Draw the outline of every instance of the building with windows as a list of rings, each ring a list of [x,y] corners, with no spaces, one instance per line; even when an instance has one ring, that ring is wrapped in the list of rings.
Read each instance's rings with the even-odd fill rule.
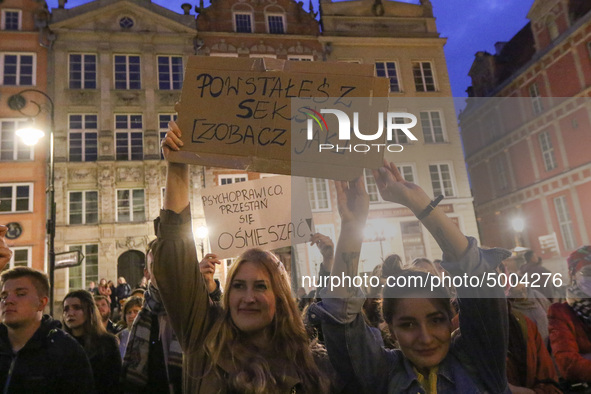
[[[418,119],[418,126],[412,129],[419,141],[412,141],[398,129],[389,143],[401,144],[405,149],[398,153],[386,152],[386,159],[398,165],[405,179],[417,183],[431,196],[443,195],[445,199],[440,205],[465,233],[477,236],[477,228],[457,124],[443,48],[446,39],[441,37],[437,30],[430,1],[425,0],[412,4],[393,1],[381,2],[348,1],[342,2],[321,1],[320,10],[323,32],[319,39],[323,45],[326,61],[374,64],[376,76],[390,79],[390,111],[413,113]],[[441,251],[435,241],[410,211],[404,207],[381,200],[373,176],[367,170],[365,179],[371,202],[365,242],[362,251],[360,271],[369,272],[389,254],[398,253],[406,263],[418,257],[441,258]],[[318,230],[332,236],[337,232],[338,215],[335,190],[327,180],[310,180],[308,185]],[[310,274],[316,274],[315,267],[321,260],[319,253],[312,247],[306,246],[306,252],[311,258]],[[396,119],[396,123],[404,123],[403,119]]]
[[[105,278],[112,281],[123,275],[133,287],[141,279],[146,244],[155,236],[152,220],[158,216],[162,201],[166,167],[161,159],[160,140],[169,121],[175,117],[174,105],[180,96],[184,65],[188,56],[194,54],[195,15],[190,15],[190,6],[178,13],[147,1],[111,1],[93,1],[67,10],[60,1],[60,7],[52,10],[51,30],[57,37],[50,52],[49,83],[48,90],[56,103],[56,172],[57,232],[55,245],[57,252],[78,249],[86,256],[81,266],[60,270],[56,274],[56,300],[60,300],[70,288],[86,288],[89,282]],[[195,168],[194,181],[200,186],[201,172]]]
[[[9,224],[8,243],[13,251],[13,257],[8,267],[27,266],[42,270],[45,266],[46,180],[46,167],[48,144],[47,136],[41,143],[34,147],[25,146],[15,134],[16,130],[26,125],[28,121],[27,117],[7,107],[9,97],[26,89],[36,89],[45,92],[47,84],[46,78],[48,37],[46,25],[50,15],[40,2],[32,0],[7,0],[0,3],[0,198],[0,223]],[[34,100],[39,103],[40,107],[33,105],[26,108],[28,114],[33,116],[39,113],[35,120],[41,127],[49,126],[49,104],[41,94],[31,92],[26,95],[27,100]]]
[[[125,276],[132,285],[139,281],[146,243],[154,237],[152,219],[158,216],[164,190],[165,168],[158,145],[170,120],[175,119],[174,105],[182,89],[183,69],[189,55],[229,57],[263,57],[301,61],[334,61],[373,64],[378,77],[388,78],[390,83],[391,110],[417,110],[419,141],[410,141],[403,132],[396,133],[390,142],[404,145],[403,153],[388,154],[387,158],[396,162],[407,179],[418,183],[434,196],[442,194],[447,198],[440,204],[467,234],[476,234],[476,225],[453,106],[444,100],[451,96],[443,49],[446,40],[438,35],[430,1],[413,4],[393,1],[369,3],[358,1],[321,3],[320,23],[314,10],[305,11],[300,3],[290,0],[266,1],[251,3],[234,0],[219,0],[208,6],[197,8],[197,20],[187,3],[179,14],[144,0],[100,0],[65,10],[63,1],[52,13],[50,28],[54,39],[49,52],[48,91],[56,103],[56,150],[57,252],[80,249],[86,257],[82,266],[58,271],[56,275],[57,301],[71,288],[87,287],[88,282]],[[381,201],[373,177],[367,172],[366,181],[372,203],[361,271],[368,272],[388,254],[399,253],[406,262],[421,256],[438,259],[441,253],[435,242],[407,208]],[[193,220],[195,227],[205,226],[199,192],[201,188],[240,182],[270,175],[226,169],[191,166]],[[317,230],[336,240],[339,219],[333,183],[323,179],[308,179],[307,188]],[[308,265],[299,267],[298,274],[315,274],[321,259],[315,248],[300,244],[297,248],[278,251],[288,264],[293,253]],[[407,107],[413,99],[421,109]],[[224,266],[219,275],[224,279]]]
[[[590,242],[591,226],[591,208],[587,202],[591,191],[591,156],[588,151],[591,141],[591,104],[589,100],[591,89],[591,2],[579,0],[535,0],[527,16],[530,22],[509,41],[496,44],[497,53],[478,52],[470,71],[472,82],[469,92],[472,97],[460,118],[467,163],[471,178],[482,239],[485,244],[513,247],[517,243],[532,248],[546,260],[553,259],[560,263],[559,268],[564,268],[563,258],[576,247]],[[512,228],[515,218],[523,220],[524,229]]]

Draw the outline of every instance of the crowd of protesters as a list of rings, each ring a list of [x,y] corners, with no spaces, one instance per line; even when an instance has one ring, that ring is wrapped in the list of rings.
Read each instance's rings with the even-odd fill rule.
[[[591,392],[591,261],[591,245],[572,252],[567,261],[570,278],[564,299],[553,285],[536,289],[520,282],[512,286],[467,286],[427,288],[374,287],[366,290],[345,286],[292,292],[288,270],[273,253],[258,249],[247,250],[232,264],[224,288],[214,278],[216,267],[223,262],[213,253],[198,260],[192,231],[189,201],[189,172],[187,164],[168,163],[164,205],[155,226],[157,238],[148,245],[143,285],[136,291],[121,276],[117,286],[103,279],[84,290],[71,290],[62,301],[63,312],[61,322],[43,314],[50,291],[47,275],[23,266],[3,271],[0,277],[0,387],[3,393],[277,393],[530,393]],[[382,199],[408,207],[431,234],[443,252],[442,260],[417,259],[407,266],[397,254],[389,256],[371,272],[384,284],[389,277],[478,276],[489,273],[520,274],[549,273],[533,250],[516,255],[502,249],[479,248],[475,239],[462,233],[457,226],[418,185],[405,181],[394,164],[385,162],[373,174]],[[318,247],[323,259],[318,275],[325,276],[357,275],[369,200],[362,178],[349,182],[335,182],[341,223],[338,241],[321,234],[313,234],[309,242]],[[173,121],[162,144],[164,156],[182,146],[180,130]],[[4,238],[6,227],[0,225],[0,271],[12,256]]]

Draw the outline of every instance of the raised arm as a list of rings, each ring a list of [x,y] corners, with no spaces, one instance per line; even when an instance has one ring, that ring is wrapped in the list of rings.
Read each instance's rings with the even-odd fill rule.
[[[359,178],[351,182],[335,182],[338,209],[341,219],[341,229],[336,248],[333,266],[331,271],[331,275],[338,276],[342,274],[352,277],[357,274],[361,247],[363,240],[363,231],[366,223],[369,207],[369,197],[365,189],[363,178]],[[353,294],[355,289],[349,289],[345,287],[339,287],[332,290],[333,297],[347,297]]]
[[[183,163],[174,163],[168,162],[166,184],[164,202],[164,209],[172,210],[176,213],[180,213],[183,209],[189,205],[189,172],[188,165]],[[176,123],[172,121],[169,124],[169,129],[164,140],[162,142],[162,150],[165,158],[167,161],[170,151],[177,151],[184,145],[180,138],[181,132]]]
[[[377,170],[373,170],[373,174],[377,184],[379,192],[384,200],[401,204],[407,207],[418,217],[425,211],[431,202],[431,200],[425,192],[419,186],[404,179],[395,165],[384,161],[384,165]],[[457,261],[468,249],[468,241],[459,229],[443,211],[436,206],[430,213],[420,220],[434,238],[444,253],[450,260]]]
[[[212,303],[208,296],[208,291],[199,267],[193,234],[189,204],[189,174],[188,165],[169,162],[167,176],[164,206],[157,225],[157,240],[153,248],[154,261],[153,272],[163,303],[169,315],[172,326],[185,352],[198,349],[212,323]],[[170,122],[168,131],[162,145],[164,156],[168,160],[169,152],[178,150],[182,144],[180,140],[181,132],[175,122]]]

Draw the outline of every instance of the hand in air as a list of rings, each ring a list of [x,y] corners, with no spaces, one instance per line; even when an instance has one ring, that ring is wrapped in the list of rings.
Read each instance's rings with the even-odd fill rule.
[[[184,145],[180,138],[181,138],[182,133],[175,121],[170,121],[168,125],[169,129],[166,134],[165,138],[161,142],[161,146],[164,158],[168,161],[168,156],[171,151],[178,151]]]

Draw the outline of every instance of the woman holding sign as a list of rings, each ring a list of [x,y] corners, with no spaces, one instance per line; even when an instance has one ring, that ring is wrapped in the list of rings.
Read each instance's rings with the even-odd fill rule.
[[[271,253],[256,249],[249,250],[239,257],[229,273],[222,305],[214,303],[210,298],[198,264],[192,230],[189,203],[189,176],[188,165],[169,162],[164,205],[157,228],[157,240],[153,247],[154,261],[153,273],[175,333],[178,337],[185,356],[183,368],[184,393],[210,393],[229,392],[252,393],[320,393],[328,391],[329,382],[317,365],[329,362],[325,357],[317,357],[309,341],[290,289],[289,279],[281,262]],[[181,132],[175,122],[171,122],[166,137],[161,144],[166,160],[171,150],[176,151],[182,146]],[[212,264],[221,264],[215,255],[209,254],[204,257]]]
[[[448,294],[443,286],[420,286],[420,279],[434,278],[429,274],[418,271],[402,271],[394,277],[396,285],[388,285],[383,288],[383,314],[392,335],[398,341],[399,349],[385,349],[381,341],[377,341],[371,328],[364,321],[361,311],[364,299],[357,288],[342,287],[320,292],[321,302],[311,307],[308,313],[313,322],[321,321],[325,341],[331,360],[345,384],[351,381],[361,384],[363,392],[382,393],[509,393],[506,376],[505,361],[507,350],[507,312],[503,289],[498,286],[485,284],[481,287],[457,287],[460,309],[459,316],[461,333],[452,338],[451,311]],[[409,208],[429,231],[444,252],[444,267],[453,277],[473,276],[491,272],[511,253],[500,249],[481,250],[476,245],[476,240],[463,235],[458,228],[419,186],[405,181],[393,163],[385,163],[374,175],[381,195],[384,200],[401,204]],[[341,226],[332,273],[333,277],[342,275],[357,276],[364,227],[368,215],[369,199],[362,180],[353,182],[337,182],[336,187]],[[419,278],[412,283],[410,277]]]

